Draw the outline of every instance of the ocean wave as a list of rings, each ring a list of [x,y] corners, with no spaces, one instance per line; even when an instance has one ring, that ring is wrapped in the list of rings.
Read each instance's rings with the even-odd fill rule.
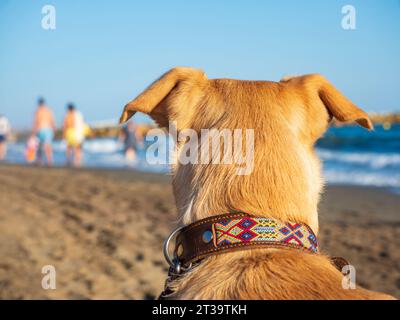
[[[116,139],[108,138],[110,139],[95,139],[86,141],[84,145],[83,146],[83,150],[86,152],[95,154],[102,153],[102,154],[111,153],[121,152],[123,149],[123,143],[120,141]]]
[[[337,170],[324,170],[324,174],[326,181],[330,184],[338,184],[355,185],[372,186],[383,187],[400,188],[400,174],[394,175],[389,175],[377,172],[345,172]]]
[[[317,152],[323,162],[324,168],[324,175],[328,184],[341,184],[371,186],[386,187],[400,191],[400,154],[397,152],[386,152],[351,150],[346,150],[330,149],[318,147]],[[136,161],[132,163],[126,160],[123,151],[123,145],[118,139],[112,138],[97,139],[87,140],[83,146],[83,152],[84,166],[89,167],[114,168],[130,168],[141,171],[165,173],[170,170],[169,165],[151,165],[146,160],[146,148],[139,148]],[[9,144],[9,152],[7,156],[7,161],[14,163],[25,163],[24,154],[25,144],[21,142]],[[57,141],[53,144],[55,165],[60,166],[65,165],[65,154],[66,146],[64,141]]]
[[[368,165],[374,169],[379,169],[384,168],[390,166],[400,166],[400,154],[390,153],[361,152],[335,151],[331,150],[318,148],[317,153],[321,158],[323,160],[333,160],[337,162]]]

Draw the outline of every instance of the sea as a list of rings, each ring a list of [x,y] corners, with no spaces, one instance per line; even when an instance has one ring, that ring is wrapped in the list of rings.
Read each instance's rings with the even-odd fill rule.
[[[323,162],[324,175],[328,185],[356,185],[389,188],[392,192],[400,193],[400,125],[396,124],[388,130],[378,124],[372,132],[357,126],[331,127],[321,139],[316,144],[317,153]],[[165,173],[170,170],[168,165],[158,164],[149,164],[146,158],[146,145],[139,148],[136,161],[132,163],[126,161],[123,152],[123,144],[117,138],[97,138],[86,141],[83,146],[84,162],[83,167],[108,168],[124,168],[142,171]],[[26,146],[24,142],[9,143],[6,161],[12,163],[25,163],[24,151]],[[54,141],[54,160],[56,166],[64,166],[66,144],[62,141]]]

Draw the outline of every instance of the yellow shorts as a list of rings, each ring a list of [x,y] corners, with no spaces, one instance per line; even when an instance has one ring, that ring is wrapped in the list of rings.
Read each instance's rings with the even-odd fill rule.
[[[71,147],[75,147],[79,146],[83,143],[84,137],[84,135],[79,133],[78,130],[74,129],[75,128],[71,128],[66,130],[66,139],[67,145]]]

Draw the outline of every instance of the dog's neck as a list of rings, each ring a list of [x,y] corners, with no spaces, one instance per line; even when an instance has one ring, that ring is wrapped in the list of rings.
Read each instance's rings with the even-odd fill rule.
[[[306,184],[272,185],[265,184],[265,187],[261,190],[256,190],[253,186],[250,179],[244,177],[243,183],[220,183],[215,177],[206,175],[202,177],[196,178],[189,185],[188,183],[178,187],[179,191],[174,193],[180,196],[176,199],[179,215],[183,224],[187,225],[201,219],[214,215],[232,212],[245,212],[251,215],[262,217],[277,219],[283,221],[302,223],[309,225],[316,235],[318,232],[318,222],[317,205],[319,197],[319,175],[313,178],[310,174]],[[208,180],[207,184],[203,184],[204,180]],[[188,185],[195,186],[189,189]]]
[[[265,212],[263,212],[254,208],[254,210],[248,209],[241,210],[219,209],[209,209],[207,210],[199,209],[203,206],[196,204],[194,197],[188,201],[186,212],[184,210],[180,215],[180,219],[184,225],[187,225],[202,219],[206,217],[225,213],[236,212],[245,212],[253,216],[277,219],[281,221],[288,222],[293,222],[304,223],[310,226],[314,233],[318,234],[319,227],[317,213],[315,212],[309,215],[311,218],[304,219],[303,217],[298,218],[292,215],[273,214],[280,211],[272,209]],[[224,206],[218,206],[218,208],[222,208]]]
[[[304,223],[310,226],[314,233],[318,235],[318,219],[317,208],[308,202],[304,201],[297,203],[290,200],[284,201],[273,201],[264,203],[260,202],[253,198],[255,202],[249,201],[239,201],[238,204],[228,205],[223,201],[223,195],[219,196],[215,194],[207,197],[201,190],[201,186],[199,190],[195,190],[187,200],[183,208],[185,208],[178,213],[183,224],[186,225],[207,217],[232,212],[245,212],[253,216],[277,219],[282,221],[291,222]],[[285,194],[289,198],[291,193]]]
[[[323,183],[320,173],[320,163],[313,151],[295,142],[287,142],[285,148],[281,148],[276,152],[267,151],[273,149],[272,145],[264,145],[263,152],[256,153],[254,159],[254,168],[250,175],[244,175],[240,176],[236,174],[237,167],[225,165],[204,166],[196,165],[177,165],[174,169],[174,176],[173,185],[179,216],[184,224],[189,224],[213,215],[236,212],[245,212],[251,215],[299,223],[304,223],[310,226],[316,235],[318,231],[318,221],[317,206]]]

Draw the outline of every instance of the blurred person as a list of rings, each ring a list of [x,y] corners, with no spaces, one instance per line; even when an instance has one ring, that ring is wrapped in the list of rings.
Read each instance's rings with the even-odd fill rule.
[[[127,124],[123,126],[120,136],[120,139],[123,141],[124,145],[124,149],[125,157],[127,161],[131,162],[135,161],[136,157],[138,138],[137,127],[135,123],[131,120]]]
[[[39,140],[36,135],[31,135],[28,139],[26,143],[25,152],[24,150],[25,159],[28,163],[32,163],[36,161],[36,157],[39,145]]]
[[[0,161],[4,160],[6,156],[7,150],[7,142],[11,129],[9,121],[4,115],[0,114]]]
[[[63,130],[63,136],[67,144],[66,155],[68,165],[80,166],[82,158],[82,145],[84,141],[86,133],[85,134],[87,126],[86,126],[81,113],[77,110],[73,104],[68,104],[67,108],[67,112],[64,119]]]
[[[50,167],[53,163],[53,157],[52,142],[56,131],[56,127],[54,118],[53,114],[51,110],[46,104],[44,98],[39,98],[38,102],[38,106],[34,117],[33,134],[37,136],[39,143],[37,158],[37,162],[42,165],[43,161],[43,153],[44,153],[47,163]]]

